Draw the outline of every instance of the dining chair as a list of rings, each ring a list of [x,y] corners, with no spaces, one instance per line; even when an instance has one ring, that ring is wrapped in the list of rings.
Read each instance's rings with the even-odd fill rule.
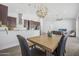
[[[71,31],[67,33],[63,39],[60,49],[60,56],[64,56],[66,52],[65,48],[66,44],[68,38],[70,33],[71,33]],[[64,54],[64,52],[65,52],[65,53]]]
[[[63,34],[62,36],[59,43],[58,44],[57,48],[56,48],[52,54],[56,56],[59,56],[60,54],[60,48],[62,43],[65,36]]]
[[[21,49],[22,56],[44,56],[46,54],[44,52],[36,48],[29,49],[29,47],[27,41],[23,36],[19,35],[17,35],[17,39],[18,38]]]
[[[70,33],[70,32],[65,35],[62,35],[62,36],[58,45],[58,46],[52,54],[56,56],[64,56],[65,52],[66,52],[65,47],[67,39]]]

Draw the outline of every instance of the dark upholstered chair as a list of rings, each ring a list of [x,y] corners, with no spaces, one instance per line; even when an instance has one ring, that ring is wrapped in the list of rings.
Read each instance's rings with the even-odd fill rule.
[[[59,56],[60,54],[60,48],[62,43],[65,36],[63,34],[62,36],[59,43],[58,44],[57,48],[55,50],[52,54],[56,56]]]
[[[58,31],[52,31],[51,30],[52,34],[60,35],[64,34],[62,32]]]
[[[17,35],[17,37],[19,41],[20,46],[21,48],[22,56],[42,56],[46,54],[40,50],[36,48],[29,49],[28,43],[27,42],[24,37],[20,36],[22,35]]]
[[[69,31],[69,33],[64,36],[65,35],[62,36],[57,48],[55,50],[52,54],[56,56],[64,56],[65,51],[66,53],[65,48],[66,42],[68,37],[70,33]]]
[[[70,32],[68,32],[63,39],[60,49],[60,56],[64,56],[65,48],[67,39],[68,39]]]
[[[76,32],[73,30],[72,30],[69,36],[72,37],[76,37]]]

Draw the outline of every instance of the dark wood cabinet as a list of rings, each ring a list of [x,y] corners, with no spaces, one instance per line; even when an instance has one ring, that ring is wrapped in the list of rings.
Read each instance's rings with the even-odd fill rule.
[[[8,7],[4,5],[0,4],[0,20],[4,26],[5,25],[7,24],[7,19],[8,11]]]
[[[7,25],[9,29],[14,29],[12,28],[16,27],[16,17],[14,17],[8,16],[7,19]]]
[[[31,19],[30,24],[30,29],[35,29],[33,30],[41,29],[39,28],[40,26],[40,22],[32,21]]]
[[[32,29],[36,30],[40,29],[40,22],[38,22],[30,20],[24,20],[24,28],[25,26],[28,30]]]
[[[28,28],[28,20],[24,20],[24,27]]]

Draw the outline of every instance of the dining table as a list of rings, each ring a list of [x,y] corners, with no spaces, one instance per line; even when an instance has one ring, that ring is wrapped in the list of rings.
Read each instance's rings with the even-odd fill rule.
[[[58,44],[59,43],[62,36],[63,35],[54,35],[54,34],[50,37],[46,34],[38,36],[28,38],[29,41],[37,45],[38,46],[39,46],[45,50],[46,54],[47,55],[51,55],[51,53],[53,53],[56,48],[57,48]]]

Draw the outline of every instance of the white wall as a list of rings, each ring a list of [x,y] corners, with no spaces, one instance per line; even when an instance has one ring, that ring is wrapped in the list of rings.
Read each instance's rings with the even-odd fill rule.
[[[76,36],[79,40],[79,13],[76,20]]]
[[[64,19],[60,21],[53,20],[55,21],[51,20],[47,21],[49,20],[44,20],[43,24],[44,22],[43,27],[43,31],[46,32],[50,29],[48,28],[51,27],[51,31],[52,30],[65,29],[67,29],[67,31],[71,30],[75,30],[76,32],[76,20],[75,19],[71,20],[73,19]]]

